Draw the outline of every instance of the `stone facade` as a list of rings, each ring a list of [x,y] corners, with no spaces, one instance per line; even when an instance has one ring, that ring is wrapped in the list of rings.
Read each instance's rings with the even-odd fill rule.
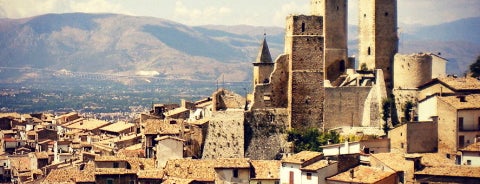
[[[367,87],[346,87],[330,88],[326,88],[325,103],[325,117],[324,115],[325,124],[324,125],[325,129],[329,129],[336,128],[340,126],[362,126],[362,120],[364,115],[364,111],[366,100],[373,87],[369,86]],[[330,99],[337,99],[335,100],[328,100]]]
[[[279,159],[282,153],[290,153],[288,145],[284,136],[285,134],[288,122],[288,114],[286,109],[281,109],[259,110],[254,110],[245,114],[245,157],[257,160],[268,160]]]
[[[325,80],[334,81],[350,67],[353,66],[348,62],[347,51],[347,32],[348,4],[347,0],[311,0],[311,15],[322,16],[323,18],[323,34],[325,38],[324,49]]]
[[[392,65],[394,57],[398,50],[397,21],[397,0],[363,0],[359,5],[359,56],[360,68],[365,62],[367,69],[382,69],[384,72],[385,80],[388,89],[392,89]]]
[[[324,48],[323,25],[323,18],[319,16],[294,15],[287,18],[287,22],[285,50],[289,56],[289,74],[290,72],[288,87],[288,107],[290,123],[289,127],[297,129],[301,129],[307,127],[320,127],[323,121],[324,81],[324,73],[323,52]]]

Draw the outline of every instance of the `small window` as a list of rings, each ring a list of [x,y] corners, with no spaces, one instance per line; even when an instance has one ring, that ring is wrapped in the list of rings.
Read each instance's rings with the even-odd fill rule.
[[[401,143],[401,148],[404,148],[404,143]]]
[[[304,22],[302,22],[302,28],[301,26],[302,32],[305,32],[305,28],[306,26]]]
[[[306,176],[307,174],[307,179],[310,180],[312,179],[312,173],[307,173]]]
[[[238,174],[238,169],[234,169],[233,172],[233,176],[234,178],[238,178],[239,172]]]
[[[106,180],[106,183],[109,184],[113,184],[113,182],[114,180],[109,178],[109,179]]]
[[[113,164],[113,168],[119,168],[119,163],[118,162],[114,162]]]
[[[385,12],[384,15],[387,16],[390,14],[387,12]]]
[[[458,127],[460,131],[464,130],[464,118],[463,117],[459,117],[458,122],[458,126],[460,127]]]
[[[368,47],[367,54],[370,55],[371,55],[371,47]]]
[[[467,160],[466,164],[469,165],[471,165],[471,160]]]

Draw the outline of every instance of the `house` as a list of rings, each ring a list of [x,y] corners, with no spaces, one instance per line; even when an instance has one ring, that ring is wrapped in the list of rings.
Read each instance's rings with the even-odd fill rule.
[[[278,184],[280,181],[280,173],[281,161],[275,160],[251,160],[251,167],[252,165],[250,184]]]
[[[460,77],[448,76],[444,77],[435,78],[428,82],[418,87],[419,92],[418,97],[419,100],[423,100],[428,97],[437,95],[442,96],[460,95],[475,94],[480,94],[480,80],[470,77],[464,77],[466,78]]]
[[[215,174],[215,183],[218,184],[228,184],[232,183],[245,184],[249,184],[250,182],[250,163],[248,159],[245,159],[237,158],[235,159],[218,159],[215,168],[214,166]]]
[[[463,165],[476,166],[476,167],[480,166],[480,142],[476,142],[476,143],[470,145],[464,148],[460,149],[461,155],[461,159],[460,164]]]
[[[11,181],[11,171],[10,162],[8,158],[8,156],[2,155],[0,155],[0,183],[6,183]]]
[[[119,121],[119,122],[111,124],[107,126],[100,128],[101,133],[103,133],[112,136],[118,136],[123,134],[127,134],[134,133],[136,130],[135,125],[136,124]]]
[[[143,138],[145,146],[145,153],[147,158],[154,158],[155,154],[154,149],[158,142],[154,139],[158,136],[169,136],[178,137],[182,138],[184,133],[187,131],[184,126],[183,120],[168,119],[147,119],[141,123],[142,132],[145,137]]]
[[[480,182],[480,167],[460,166],[437,166],[435,167],[425,167],[423,170],[415,172],[415,178],[417,183],[446,183],[444,184],[451,183],[475,184]]]
[[[165,118],[178,119],[188,119],[190,116],[190,110],[184,107],[180,107],[172,110],[168,111],[164,113]]]
[[[156,146],[156,156],[157,168],[163,168],[168,160],[173,159],[178,159],[183,158],[184,152],[184,140],[176,137],[167,136],[163,136],[155,139],[158,143]]]
[[[282,159],[282,165],[280,169],[280,183],[285,184],[295,184],[293,183],[301,184],[312,183],[319,184],[326,183],[326,178],[337,174],[338,170],[338,163],[335,161],[322,160],[323,158],[323,154],[319,152],[305,151],[300,152]]]
[[[85,164],[81,164],[81,165],[77,167],[75,166],[66,167],[64,168],[54,169],[46,176],[44,180],[39,183],[44,184],[95,184],[95,166],[93,161]]]
[[[392,152],[411,153],[420,153],[437,152],[438,148],[438,123],[435,121],[428,121],[426,122],[408,122],[396,127],[392,129],[388,132],[388,137],[390,140],[391,150]]]
[[[126,157],[122,158],[123,157],[107,156],[96,156],[95,159],[95,183],[103,184],[126,183],[131,183],[135,184],[137,180],[137,171],[131,168],[132,166]]]
[[[83,130],[88,132],[92,132],[92,133],[97,135],[100,134],[100,128],[107,126],[109,123],[109,122],[101,120],[93,119],[86,119],[84,120],[83,120],[76,122],[75,123],[66,125],[66,128],[69,130],[75,130],[73,129]]]
[[[344,172],[343,172],[334,176],[327,178],[327,183],[330,184],[391,184],[398,183],[398,179],[396,173],[392,171],[384,171],[372,167],[362,166],[361,165]]]
[[[418,104],[419,114],[419,121],[428,121],[433,117],[438,117],[438,151],[444,153],[454,155],[456,154],[458,150],[474,143],[476,138],[480,136],[480,94],[470,94],[472,95],[450,96],[433,96],[425,99]]]

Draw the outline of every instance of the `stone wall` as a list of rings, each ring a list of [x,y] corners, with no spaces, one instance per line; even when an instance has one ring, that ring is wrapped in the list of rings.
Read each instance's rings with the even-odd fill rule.
[[[349,66],[347,55],[347,23],[348,11],[347,0],[311,0],[311,14],[323,17],[324,32],[323,34],[325,38],[324,48],[325,56],[324,60],[325,62],[325,79],[327,80],[334,81],[340,74],[344,73],[347,66]]]
[[[345,126],[362,126],[363,114],[368,95],[373,87],[338,87],[336,88],[325,88],[325,100],[324,107],[325,111],[324,115],[324,122],[326,130],[334,128]]]
[[[223,89],[218,90],[212,94],[212,97],[213,111],[231,109],[244,109],[246,100],[242,96],[227,90]]]
[[[287,89],[288,81],[288,55],[281,55],[276,59],[274,69],[270,77],[270,82],[266,84],[261,84],[255,85],[253,93],[253,101],[251,105],[251,109],[272,108],[287,108],[287,93],[288,87]]]
[[[412,89],[417,87],[428,82],[432,79],[432,56],[428,54],[414,54],[410,55],[396,54],[394,62],[394,89]]]
[[[392,80],[392,68],[394,56],[398,51],[397,20],[397,0],[363,0],[359,5],[359,58],[360,66],[364,63],[366,63],[368,69],[382,69],[384,72],[385,80],[387,84],[387,88],[392,88],[391,84]]]
[[[208,129],[205,141],[202,157],[203,159],[224,158],[244,158],[244,110],[228,110],[226,111],[221,111],[215,112],[209,122]]]
[[[407,102],[412,102],[414,105],[415,107],[418,102],[418,98],[419,92],[415,89],[393,89],[393,94],[395,98],[395,106],[397,111],[397,115],[400,122],[402,122],[402,119],[403,121],[405,116],[404,114],[405,110],[405,106]],[[411,116],[412,118],[414,117],[412,116]]]
[[[281,153],[288,152],[288,148],[286,140],[286,126],[288,123],[288,114],[286,109],[271,109],[267,110],[254,110],[245,113],[245,157],[255,160],[266,160],[279,159],[281,154]]]
[[[407,138],[408,144],[407,149],[407,153],[423,153],[434,152],[438,151],[438,122],[414,122],[408,123],[407,134]]]
[[[320,127],[323,121],[324,79],[323,52],[324,48],[323,27],[323,18],[319,16],[314,16],[296,15],[287,17],[287,24],[285,50],[289,56],[289,81],[288,86],[289,90],[288,95],[288,110],[290,113],[290,127],[298,129],[309,127]]]

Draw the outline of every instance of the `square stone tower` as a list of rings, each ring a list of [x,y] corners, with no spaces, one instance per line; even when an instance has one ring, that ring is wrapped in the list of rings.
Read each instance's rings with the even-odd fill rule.
[[[338,76],[345,72],[346,68],[352,66],[348,61],[348,51],[347,47],[348,33],[348,26],[347,22],[348,16],[348,5],[347,0],[311,0],[311,15],[322,16],[324,25],[323,34],[325,38],[324,49],[324,53],[325,79],[332,82],[336,80]]]
[[[397,0],[359,0],[359,66],[361,70],[364,65],[368,70],[377,69],[382,69],[384,74],[386,84],[388,89],[391,89],[392,85],[392,80],[393,62],[395,54],[398,52],[397,17]]]
[[[287,16],[286,27],[285,52],[288,56],[289,69],[288,94],[288,112],[290,128],[300,129],[308,127],[321,127],[323,120],[323,104],[325,91],[324,86],[324,61],[323,63],[324,54],[323,17],[319,16],[293,15],[288,17]]]

